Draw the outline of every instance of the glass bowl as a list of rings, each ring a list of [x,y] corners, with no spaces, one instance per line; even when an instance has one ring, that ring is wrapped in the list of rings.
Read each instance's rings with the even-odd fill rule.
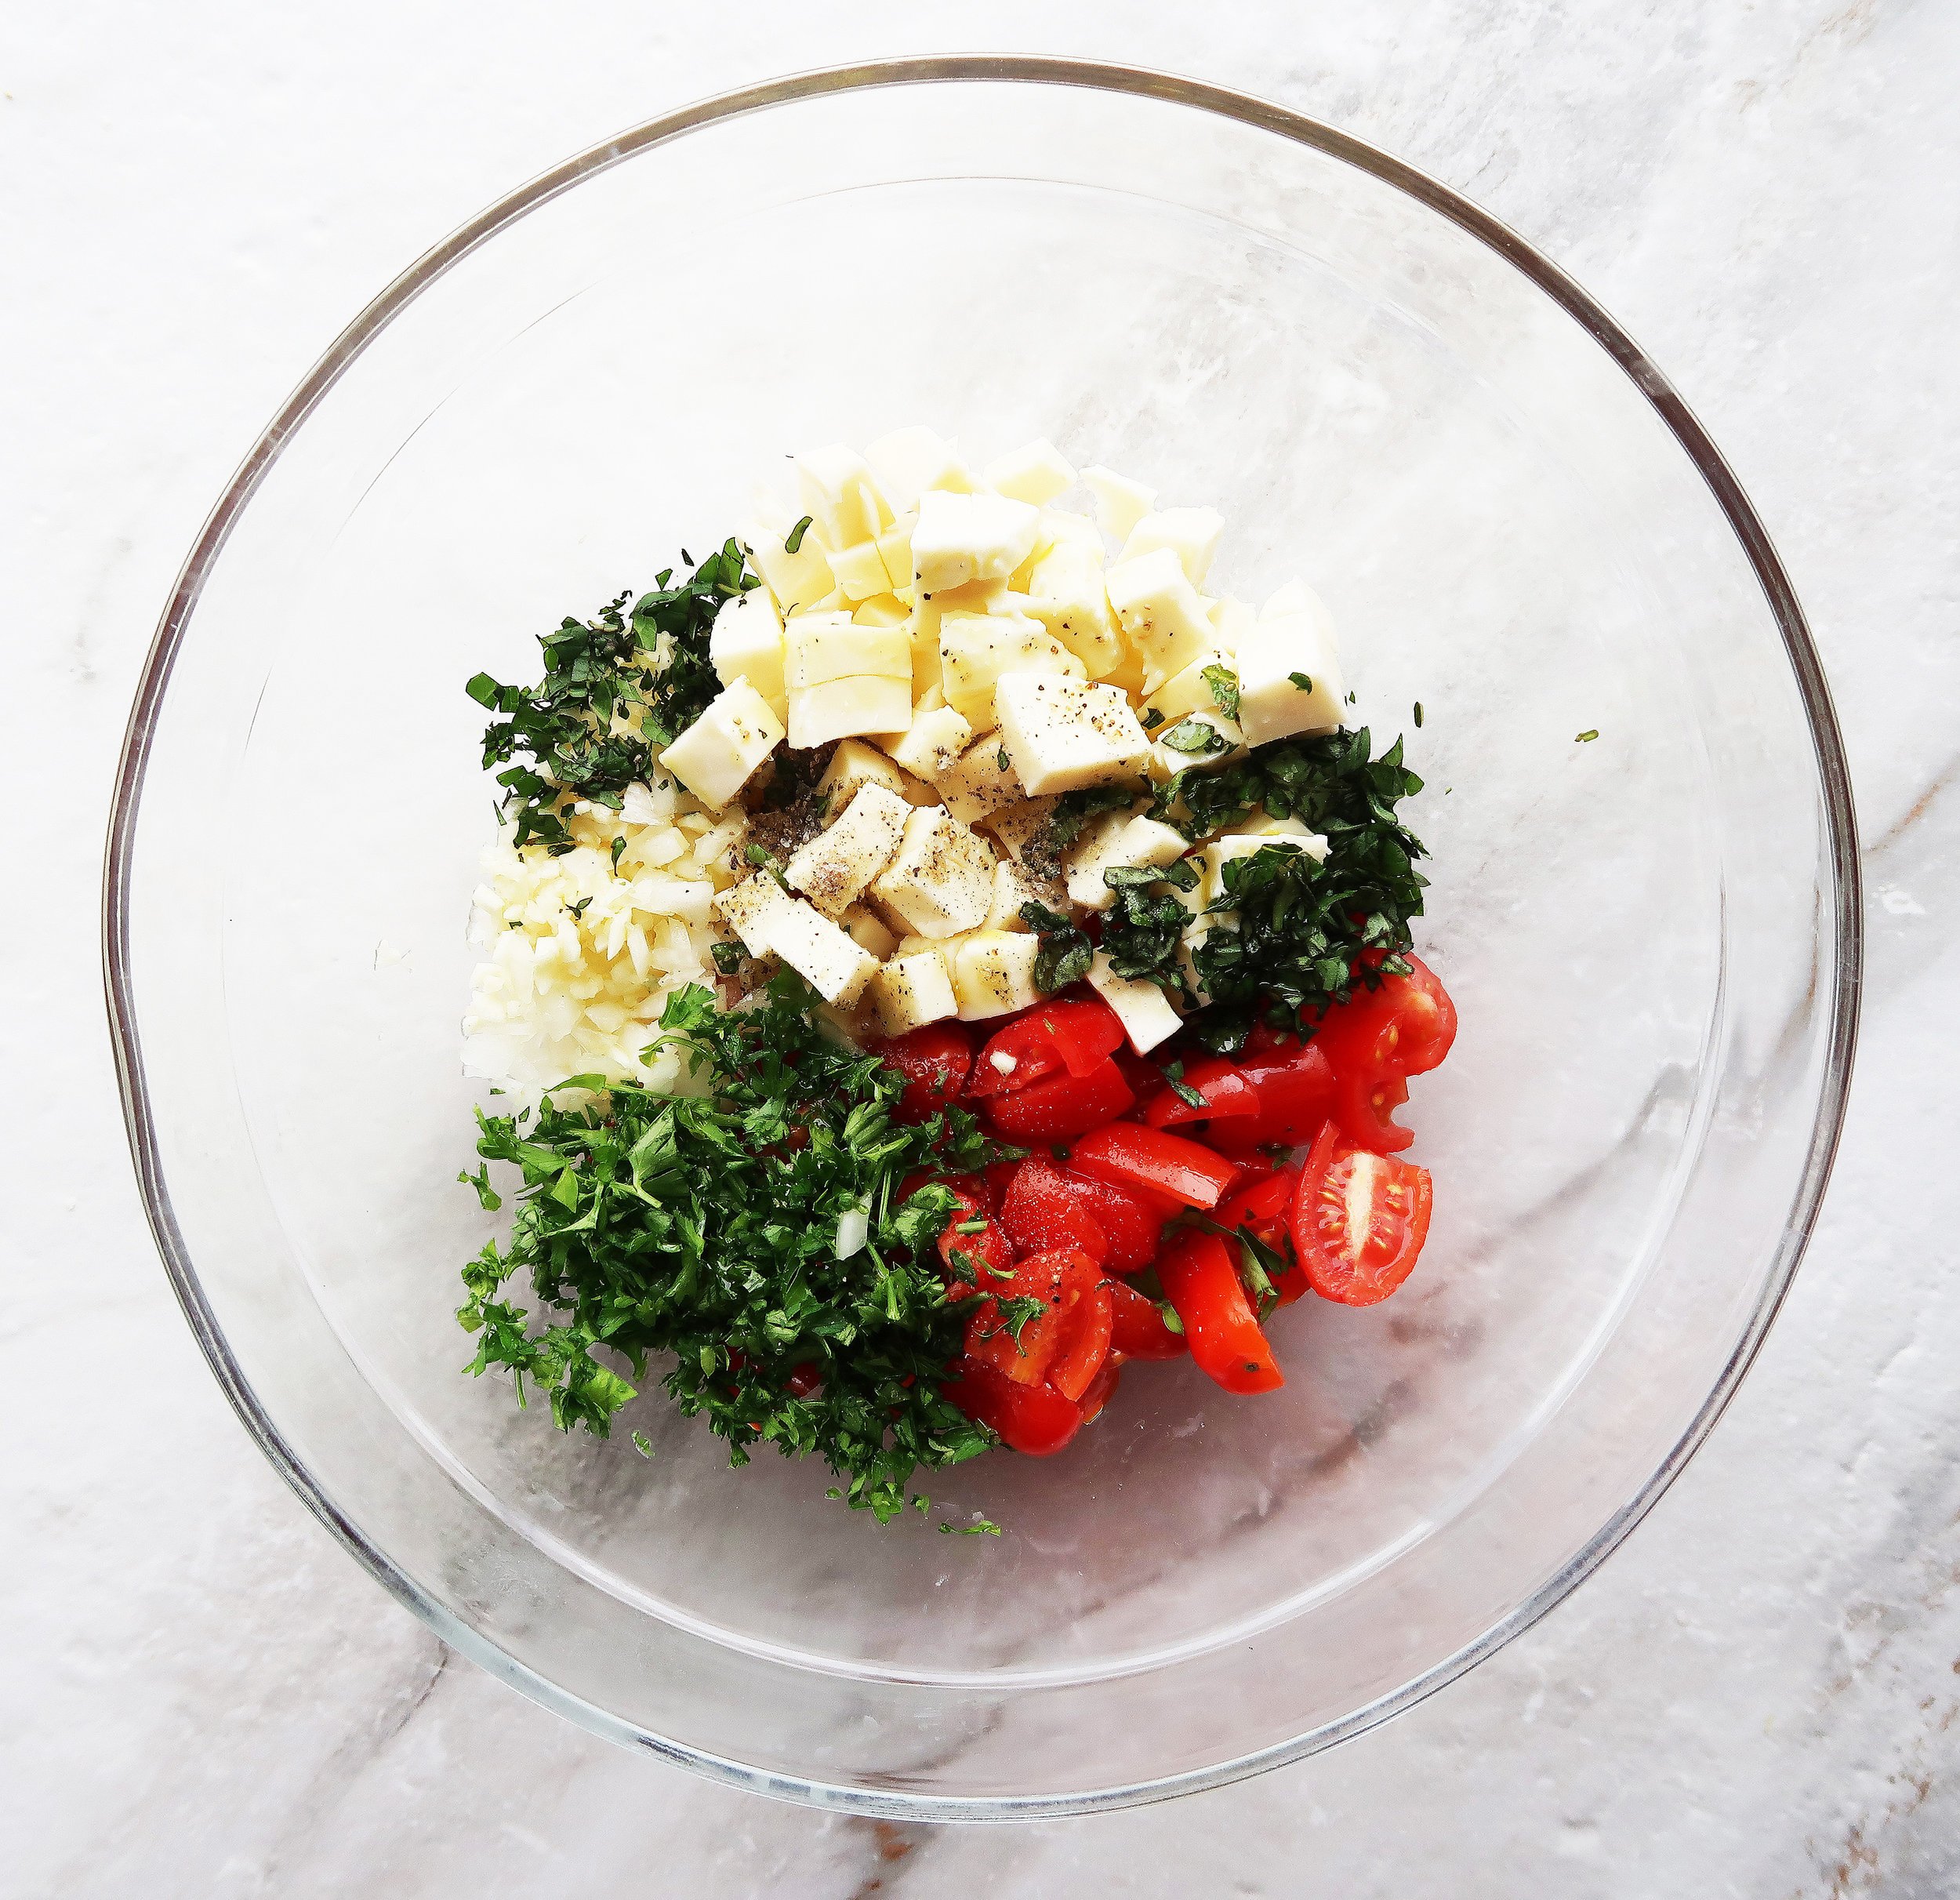
[[[1455,194],[1325,125],[1189,81],[1051,60],[904,60],[774,82],[641,125],[524,187],[433,251],[355,320],[266,432],[211,517],[164,617],[132,715],[104,896],[108,986],[133,1149],[159,1243],[195,1331],[241,1416],[299,1494],[396,1595],[466,1655],[597,1732],[758,1789],[878,1815],[977,1819],[1090,1810],[1226,1781],[1352,1735],[1485,1657],[1570,1589],[1640,1517],[1708,1430],[1758,1348],[1812,1226],[1838,1128],[1853,1044],[1860,941],[1849,787],[1817,658],[1765,532],[1710,442],[1639,350],[1557,268]],[[774,457],[919,421],[989,456],[1037,433],[1226,515],[1221,580],[1250,595],[1303,572],[1334,608],[1367,723],[1410,736],[1435,888],[1417,940],[1459,1001],[1461,1041],[1411,1105],[1438,1211],[1418,1276],[1384,1307],[1296,1306],[1273,1322],[1289,1385],[1258,1403],[1224,1398],[1188,1365],[1148,1368],[1064,1459],[985,1458],[931,1487],[956,1520],[985,1512],[1000,1538],[878,1525],[826,1499],[824,1469],[764,1456],[742,1473],[655,1391],[628,1415],[655,1448],[564,1438],[497,1382],[463,1379],[457,1269],[499,1225],[456,1180],[474,1157],[458,1032],[472,960],[464,923],[492,812],[467,676],[530,677],[536,634],[729,532]]]

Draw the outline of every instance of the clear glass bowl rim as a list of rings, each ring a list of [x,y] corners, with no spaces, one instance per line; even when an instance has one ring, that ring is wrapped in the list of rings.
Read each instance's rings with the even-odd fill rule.
[[[536,1700],[604,1736],[752,1792],[898,1820],[1004,1821],[1103,1811],[1226,1784],[1316,1753],[1401,1712],[1492,1654],[1561,1600],[1612,1552],[1665,1491],[1708,1434],[1753,1361],[1784,1299],[1817,1221],[1842,1132],[1856,1048],[1863,966],[1863,908],[1853,792],[1842,741],[1824,671],[1795,591],[1761,521],[1725,459],[1681,396],[1631,336],[1569,275],[1512,229],[1448,186],[1346,131],[1257,96],[1174,74],[1107,62],[1007,53],[896,57],[790,74],[698,100],[593,145],[504,196],[424,254],[384,289],[335,340],[260,434],[212,509],[181,569],[145,659],[119,757],[103,870],[102,946],[105,994],[125,1124],[147,1220],[179,1302],[221,1388],[260,1448],[303,1502],[386,1589],[448,1643]],[[1632,380],[1705,481],[1755,576],[1781,636],[1813,739],[1829,842],[1834,939],[1827,1065],[1803,1172],[1770,1277],[1722,1372],[1692,1421],[1643,1485],[1557,1575],[1476,1640],[1388,1695],[1284,1744],[1174,1778],[1076,1796],[971,1799],[891,1793],[763,1772],[626,1724],[524,1668],[427,1596],[341,1509],[281,1436],[234,1357],[204,1293],[172,1210],[147,1088],[131,979],[129,903],[136,825],[147,764],[172,672],[204,587],[235,523],[289,438],[371,340],[434,279],[503,228],[587,178],[648,148],[728,118],[824,95],[912,85],[960,82],[1082,87],[1193,107],[1265,130],[1341,160],[1418,202],[1496,252],[1565,310]]]

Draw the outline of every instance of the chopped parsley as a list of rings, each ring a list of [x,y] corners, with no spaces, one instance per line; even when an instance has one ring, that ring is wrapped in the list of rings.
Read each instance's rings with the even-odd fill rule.
[[[1229,742],[1214,725],[1196,714],[1188,715],[1164,734],[1160,743],[1171,750],[1186,755],[1204,757],[1227,750]]]
[[[941,1396],[945,1367],[960,1353],[966,1316],[949,1300],[935,1244],[956,1204],[945,1187],[928,1184],[901,1201],[898,1186],[910,1172],[973,1170],[1000,1153],[958,1108],[916,1127],[891,1121],[903,1077],[826,1036],[811,1019],[815,994],[787,972],[771,980],[760,1008],[724,1015],[705,988],[691,985],[667,1000],[660,1040],[683,1051],[706,1094],[672,1096],[581,1077],[563,1087],[604,1092],[515,1116],[480,1116],[479,1155],[521,1171],[520,1204],[507,1248],[492,1242],[463,1272],[467,1296],[457,1317],[478,1342],[470,1372],[506,1368],[523,1404],[528,1386],[546,1394],[555,1423],[604,1436],[649,1375],[650,1355],[672,1355],[661,1383],[684,1415],[704,1416],[739,1466],[765,1442],[787,1456],[818,1453],[840,1477],[836,1494],[886,1522],[905,1506],[913,1475],[977,1456],[996,1440]],[[513,1279],[529,1281],[535,1311],[509,1297]],[[800,1398],[789,1390],[793,1371],[822,1382]],[[465,1179],[489,1204],[488,1166]],[[840,1222],[863,1241],[838,1259]]]
[[[1592,728],[1581,732],[1575,736],[1575,743],[1592,743],[1599,738],[1599,733],[1598,728]]]
[[[707,652],[712,623],[723,601],[760,583],[746,572],[742,551],[732,539],[677,586],[668,571],[626,612],[630,594],[619,595],[588,621],[569,618],[541,639],[545,678],[532,688],[508,685],[480,672],[465,685],[470,697],[499,716],[485,730],[484,768],[505,767],[497,776],[519,848],[534,840],[558,856],[574,848],[562,810],[567,802],[581,799],[617,811],[626,787],[652,776],[655,754],[694,721],[720,689]]]

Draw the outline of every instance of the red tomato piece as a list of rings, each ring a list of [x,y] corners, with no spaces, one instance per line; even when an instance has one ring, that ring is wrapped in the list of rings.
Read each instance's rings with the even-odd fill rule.
[[[1415,1132],[1393,1120],[1393,1111],[1408,1101],[1406,1081],[1398,1074],[1356,1070],[1341,1074],[1336,1085],[1335,1117],[1342,1134],[1355,1145],[1384,1154],[1396,1153],[1414,1143]]]
[[[953,1193],[957,1204],[936,1244],[946,1270],[949,1298],[955,1302],[986,1293],[1006,1283],[1013,1266],[1013,1251],[1006,1235],[989,1212],[983,1184],[971,1175],[949,1177],[941,1183]],[[975,1277],[971,1281],[960,1271],[953,1258],[956,1252],[964,1255]],[[976,1221],[984,1223],[975,1231],[961,1231]]]
[[[805,1362],[793,1368],[786,1381],[786,1388],[792,1397],[800,1399],[805,1398],[820,1388],[823,1380],[819,1368],[813,1363]]]
[[[1083,1422],[1081,1408],[1046,1385],[1023,1385],[1006,1378],[993,1367],[964,1357],[955,1361],[942,1395],[970,1418],[993,1430],[1010,1448],[1031,1456],[1047,1456],[1062,1450],[1070,1442]]]
[[[1086,1253],[1100,1266],[1108,1263],[1109,1241],[1070,1178],[1051,1162],[1034,1157],[1013,1166],[1013,1177],[1000,1201],[1000,1222],[1018,1256],[1025,1257],[1058,1248],[1071,1247]]]
[[[1182,1356],[1188,1350],[1185,1338],[1168,1328],[1156,1303],[1125,1281],[1105,1281],[1109,1291],[1112,1310],[1112,1356],[1149,1361],[1166,1361]]]
[[[1106,1057],[1086,1077],[1058,1073],[1019,1091],[988,1097],[983,1104],[987,1119],[996,1132],[1008,1140],[1029,1145],[1063,1140],[1109,1121],[1134,1106],[1135,1097],[1114,1062]]]
[[[1062,1248],[1033,1256],[1016,1267],[1011,1277],[979,1309],[968,1324],[964,1346],[968,1357],[993,1367],[1018,1384],[1049,1384],[1066,1398],[1076,1398],[1086,1390],[1109,1350],[1112,1309],[1095,1262],[1077,1249]],[[1021,1321],[1014,1331],[1004,1324],[1003,1302],[1028,1299],[1040,1302],[1045,1310]]]
[[[1311,1141],[1334,1110],[1337,1083],[1334,1068],[1317,1042],[1246,1057],[1240,1070],[1258,1098],[1258,1110],[1254,1117],[1221,1119],[1212,1124],[1208,1135],[1216,1146],[1233,1153],[1266,1145],[1298,1146]]]
[[[1069,1186],[1105,1236],[1107,1251],[1103,1263],[1105,1271],[1120,1274],[1139,1271],[1154,1260],[1167,1218],[1181,1205],[1071,1171],[1064,1171]]]
[[[1177,1230],[1156,1265],[1165,1292],[1184,1327],[1190,1353],[1201,1370],[1229,1393],[1247,1396],[1276,1390],[1285,1383],[1265,1335],[1254,1317],[1228,1246],[1220,1237],[1189,1228]]]
[[[1164,1127],[1200,1120],[1251,1117],[1260,1113],[1261,1099],[1240,1066],[1226,1057],[1210,1057],[1190,1063],[1182,1077],[1183,1086],[1202,1098],[1197,1104],[1186,1101],[1174,1088],[1166,1087],[1149,1101],[1145,1119],[1152,1126]]]
[[[877,1052],[884,1064],[906,1076],[907,1085],[893,1112],[895,1119],[906,1123],[923,1123],[953,1104],[965,1088],[974,1063],[971,1037],[961,1025],[949,1022],[927,1025],[883,1044]]]
[[[1337,1070],[1406,1075],[1425,1073],[1439,1065],[1454,1043],[1458,1023],[1455,1007],[1435,974],[1417,958],[1408,955],[1410,974],[1383,975],[1372,989],[1357,983],[1347,1004],[1329,1009],[1316,1040],[1325,1047]]]
[[[1214,1205],[1236,1173],[1233,1164],[1193,1140],[1156,1128],[1136,1124],[1113,1122],[1084,1135],[1074,1146],[1069,1161],[1076,1170],[1126,1186],[1139,1187],[1165,1195],[1185,1205],[1208,1209]]]
[[[1123,1356],[1112,1350],[1078,1403],[1083,1423],[1092,1422],[1113,1396],[1120,1379]]]
[[[1298,1186],[1298,1171],[1273,1172],[1269,1168],[1265,1175],[1240,1183],[1214,1208],[1212,1217],[1221,1226],[1247,1230],[1289,1262],[1285,1271],[1272,1276],[1280,1305],[1293,1303],[1309,1291],[1309,1282],[1295,1260],[1290,1217]]]
[[[1053,1001],[1026,1011],[995,1032],[973,1064],[969,1088],[975,1097],[1012,1092],[1062,1069],[1078,1078],[1090,1075],[1124,1042],[1120,1019],[1099,997],[1081,1001]]]
[[[1291,1218],[1296,1257],[1316,1292],[1342,1303],[1364,1306],[1385,1299],[1409,1277],[1426,1238],[1432,1207],[1432,1184],[1428,1170],[1346,1143],[1331,1124],[1319,1136],[1298,1178]]]

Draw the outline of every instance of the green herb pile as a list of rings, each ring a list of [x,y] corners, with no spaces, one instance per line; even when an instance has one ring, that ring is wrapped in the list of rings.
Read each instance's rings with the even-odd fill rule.
[[[509,1247],[489,1244],[463,1273],[469,1296],[457,1317],[479,1342],[471,1372],[507,1368],[523,1403],[528,1386],[546,1393],[556,1423],[608,1436],[612,1415],[635,1397],[654,1353],[674,1356],[661,1382],[685,1415],[703,1415],[739,1466],[764,1442],[788,1455],[820,1454],[841,1480],[833,1494],[887,1521],[904,1507],[913,1475],[971,1459],[997,1441],[940,1396],[946,1366],[960,1353],[965,1315],[949,1298],[935,1244],[956,1204],[942,1186],[899,1192],[909,1173],[955,1173],[1014,1153],[981,1136],[975,1117],[956,1108],[918,1127],[893,1123],[902,1077],[827,1037],[812,1021],[815,993],[787,972],[771,980],[758,1008],[723,1015],[706,989],[691,986],[668,1000],[661,1039],[682,1048],[706,1093],[672,1097],[582,1077],[564,1087],[604,1090],[576,1106],[546,1103],[528,1128],[526,1116],[479,1117],[481,1166],[470,1180],[488,1208],[501,1204],[486,1164],[505,1161],[521,1169],[524,1184]],[[529,1312],[508,1295],[508,1282],[522,1277],[539,1304]]]
[[[655,776],[655,757],[700,714],[720,688],[708,654],[714,617],[725,601],[760,583],[746,571],[744,552],[733,539],[697,568],[682,554],[692,573],[677,585],[670,569],[626,612],[623,594],[587,622],[568,617],[555,631],[541,637],[546,677],[530,688],[503,685],[485,673],[471,678],[465,688],[477,702],[501,716],[485,729],[484,768],[504,766],[497,778],[514,813],[516,846],[538,841],[555,856],[574,848],[560,808],[567,800],[583,799],[617,811],[627,785]]]

